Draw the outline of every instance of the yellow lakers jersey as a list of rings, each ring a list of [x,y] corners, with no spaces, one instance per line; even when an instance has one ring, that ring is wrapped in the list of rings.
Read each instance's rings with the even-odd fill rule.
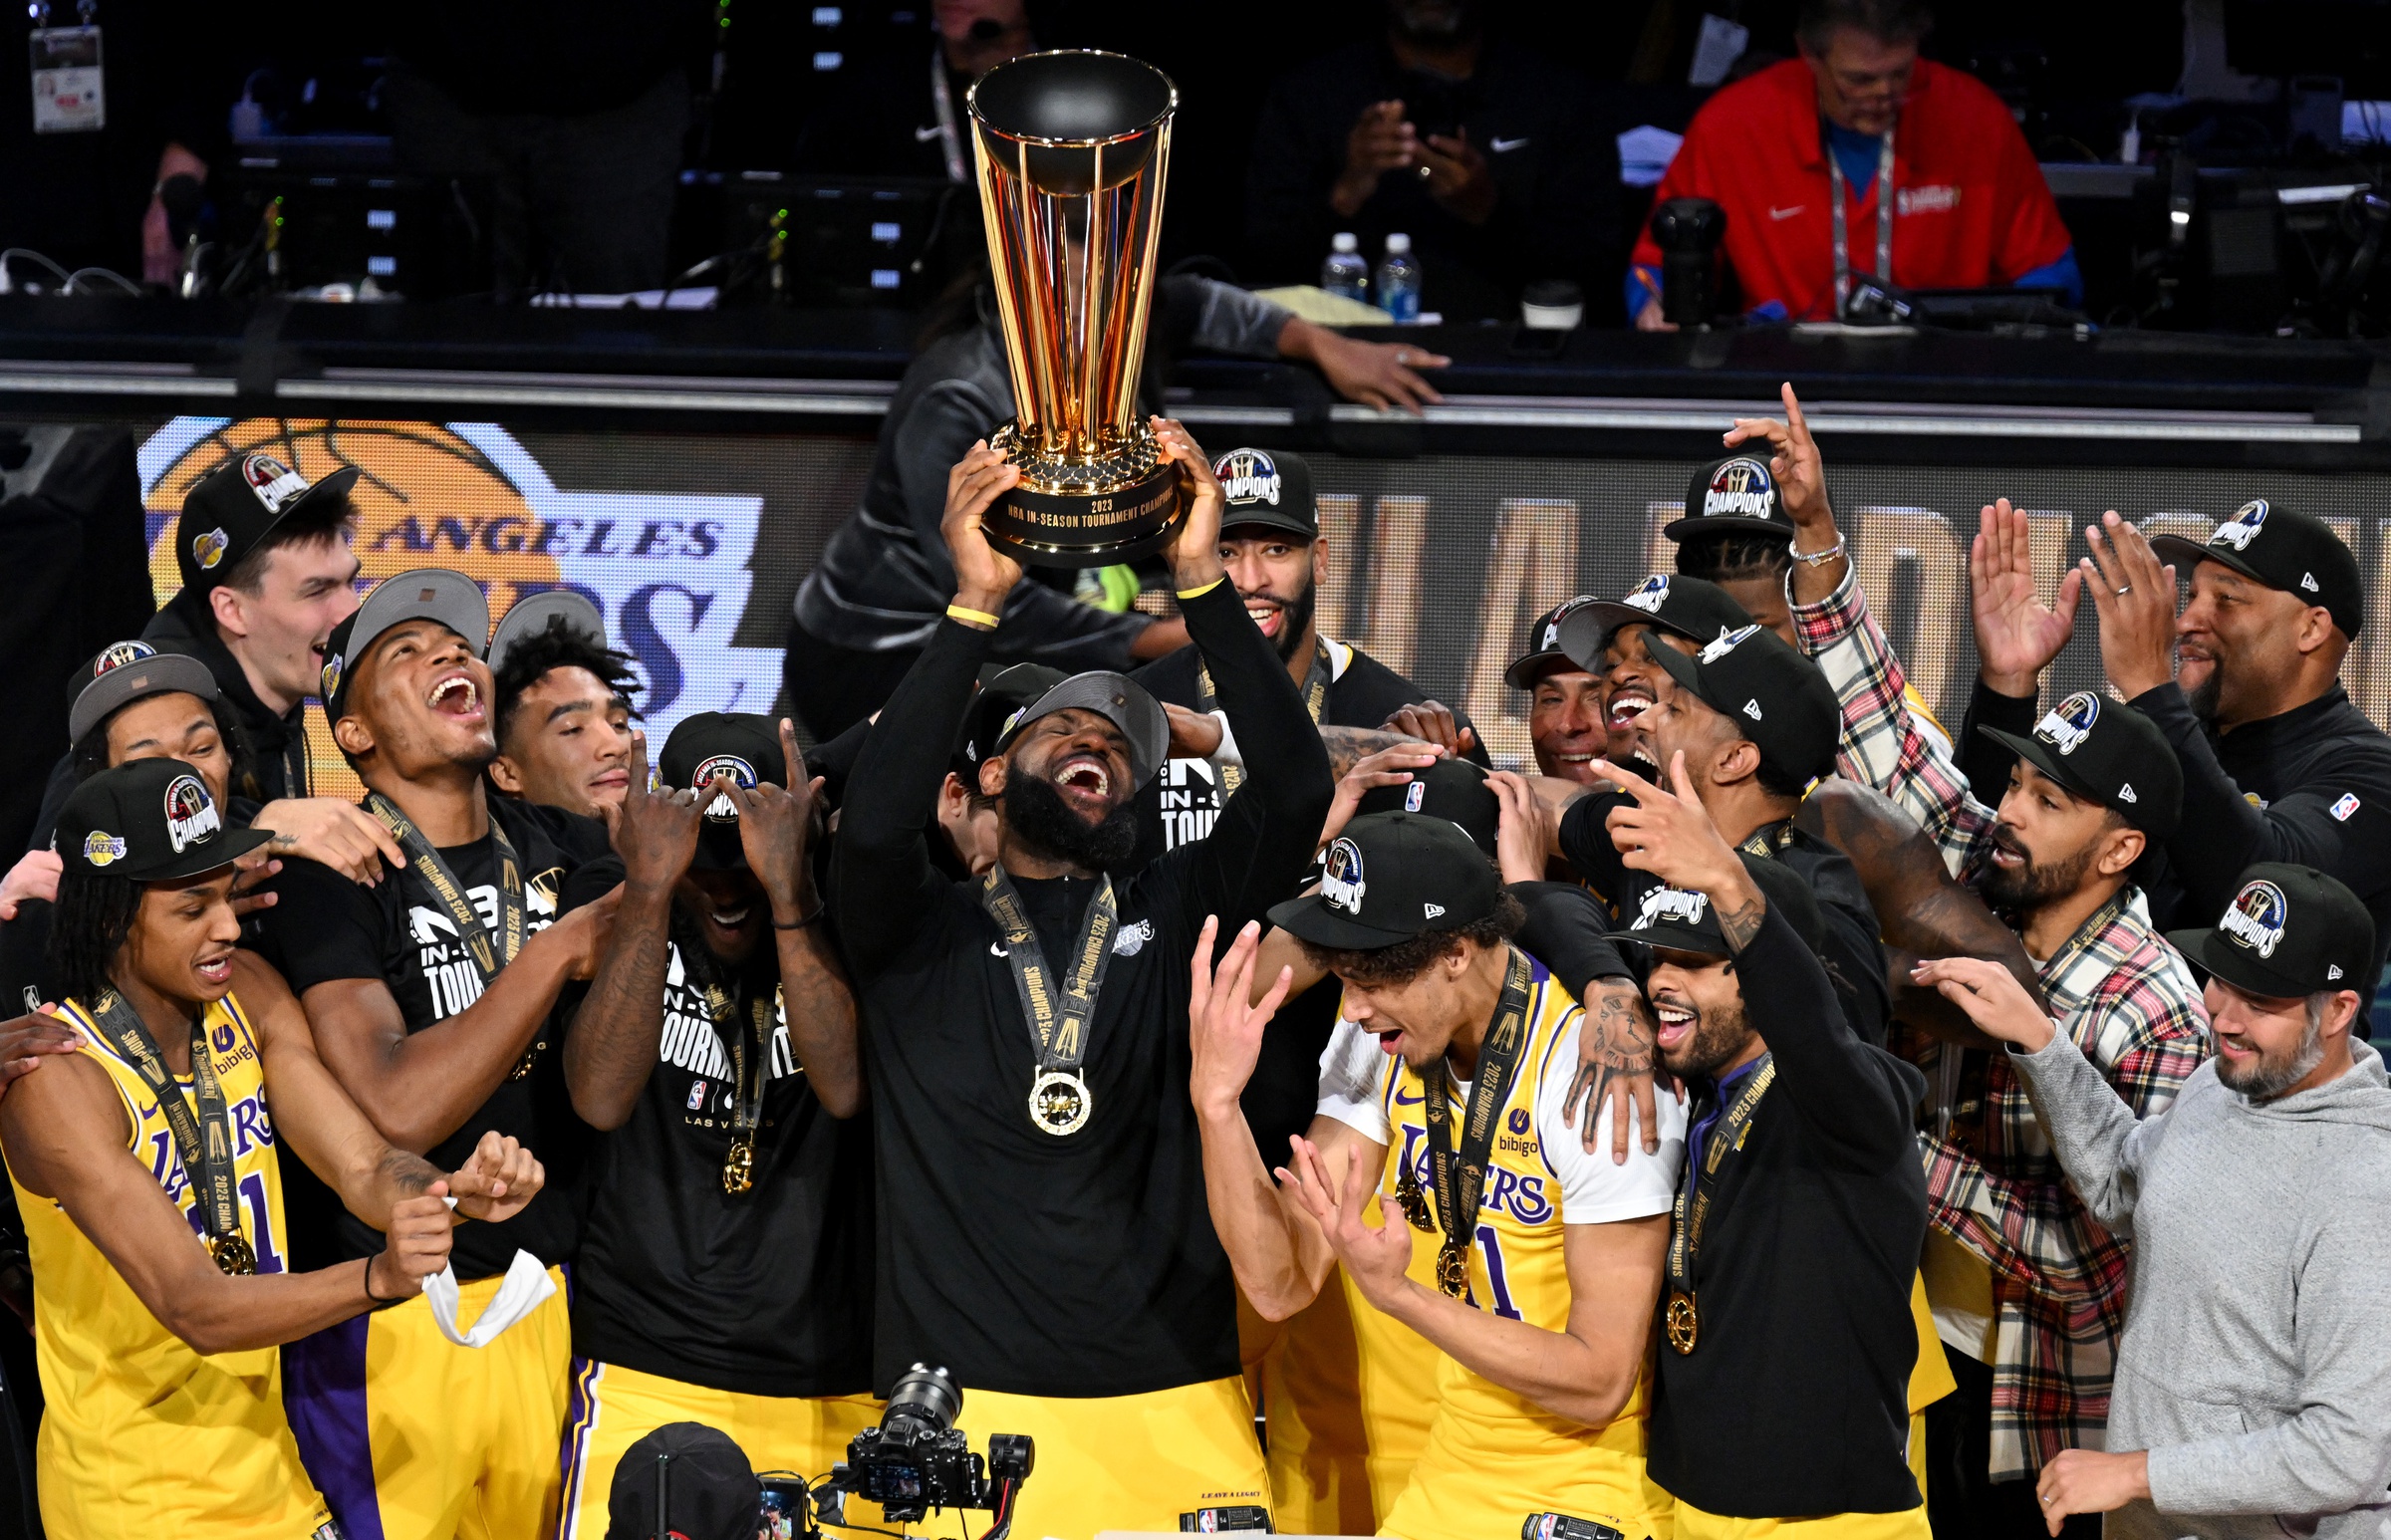
[[[301,1466],[280,1398],[279,1351],[272,1348],[202,1357],[166,1330],[56,1202],[15,1185],[35,1281],[37,1357],[47,1406],[37,1450],[45,1527],[54,1534],[88,1536],[237,1533],[307,1537],[328,1516]],[[286,1270],[282,1190],[258,1045],[246,1015],[229,995],[204,1015],[207,1052],[230,1115],[240,1223],[261,1274]],[[78,1051],[103,1067],[120,1095],[131,1129],[128,1146],[191,1222],[193,1247],[202,1233],[193,1193],[160,1104],[134,1065],[121,1056],[89,1012],[71,1000],[61,1008],[85,1035]]]

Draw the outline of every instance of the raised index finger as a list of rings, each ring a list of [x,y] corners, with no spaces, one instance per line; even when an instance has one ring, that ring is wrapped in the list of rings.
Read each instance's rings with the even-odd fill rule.
[[[646,735],[643,729],[633,728],[630,756],[630,776],[628,790],[634,797],[646,795],[652,788]]]
[[[1603,758],[1597,758],[1591,762],[1591,767],[1605,779],[1609,779],[1636,799],[1640,805],[1651,805],[1658,801],[1669,799],[1671,795],[1634,772]]]
[[[1796,445],[1806,448],[1812,446],[1812,438],[1795,391],[1788,381],[1780,385],[1780,396],[1787,413],[1786,421],[1789,434]]]

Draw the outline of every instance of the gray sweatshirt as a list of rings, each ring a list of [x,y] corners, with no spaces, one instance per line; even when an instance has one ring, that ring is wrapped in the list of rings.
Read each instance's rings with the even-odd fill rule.
[[[2382,1058],[2365,1042],[2352,1042],[2353,1069],[2323,1087],[2257,1105],[2220,1083],[2213,1060],[2199,1067],[2169,1111],[2140,1122],[2063,1032],[2038,1054],[2011,1054],[2074,1188],[2100,1222],[2134,1245],[2129,1310],[2117,1357],[2106,1443],[2111,1451],[2147,1449],[2151,1498],[2108,1515],[2105,1540],[2279,1540],[2285,1534],[2331,1540],[2391,1540],[2391,1093]]]

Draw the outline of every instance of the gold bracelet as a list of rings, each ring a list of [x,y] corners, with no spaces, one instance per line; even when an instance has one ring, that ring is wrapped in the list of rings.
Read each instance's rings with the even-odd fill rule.
[[[1217,578],[1193,590],[1177,592],[1177,598],[1183,602],[1195,599],[1217,588],[1226,578]]]
[[[968,608],[958,604],[950,604],[945,611],[946,616],[961,622],[974,623],[994,630],[1000,623],[997,615]]]

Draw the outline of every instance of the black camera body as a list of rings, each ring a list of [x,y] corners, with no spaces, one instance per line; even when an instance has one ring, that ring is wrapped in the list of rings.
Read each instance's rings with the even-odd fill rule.
[[[968,1448],[965,1433],[952,1425],[961,1406],[961,1394],[944,1370],[918,1364],[894,1385],[881,1425],[861,1431],[850,1440],[847,1461],[833,1471],[832,1484],[841,1491],[879,1503],[888,1519],[900,1522],[919,1521],[934,1508],[998,1508],[1026,1478],[1034,1465],[1034,1442],[1028,1435],[1000,1434],[990,1436],[986,1460]]]

